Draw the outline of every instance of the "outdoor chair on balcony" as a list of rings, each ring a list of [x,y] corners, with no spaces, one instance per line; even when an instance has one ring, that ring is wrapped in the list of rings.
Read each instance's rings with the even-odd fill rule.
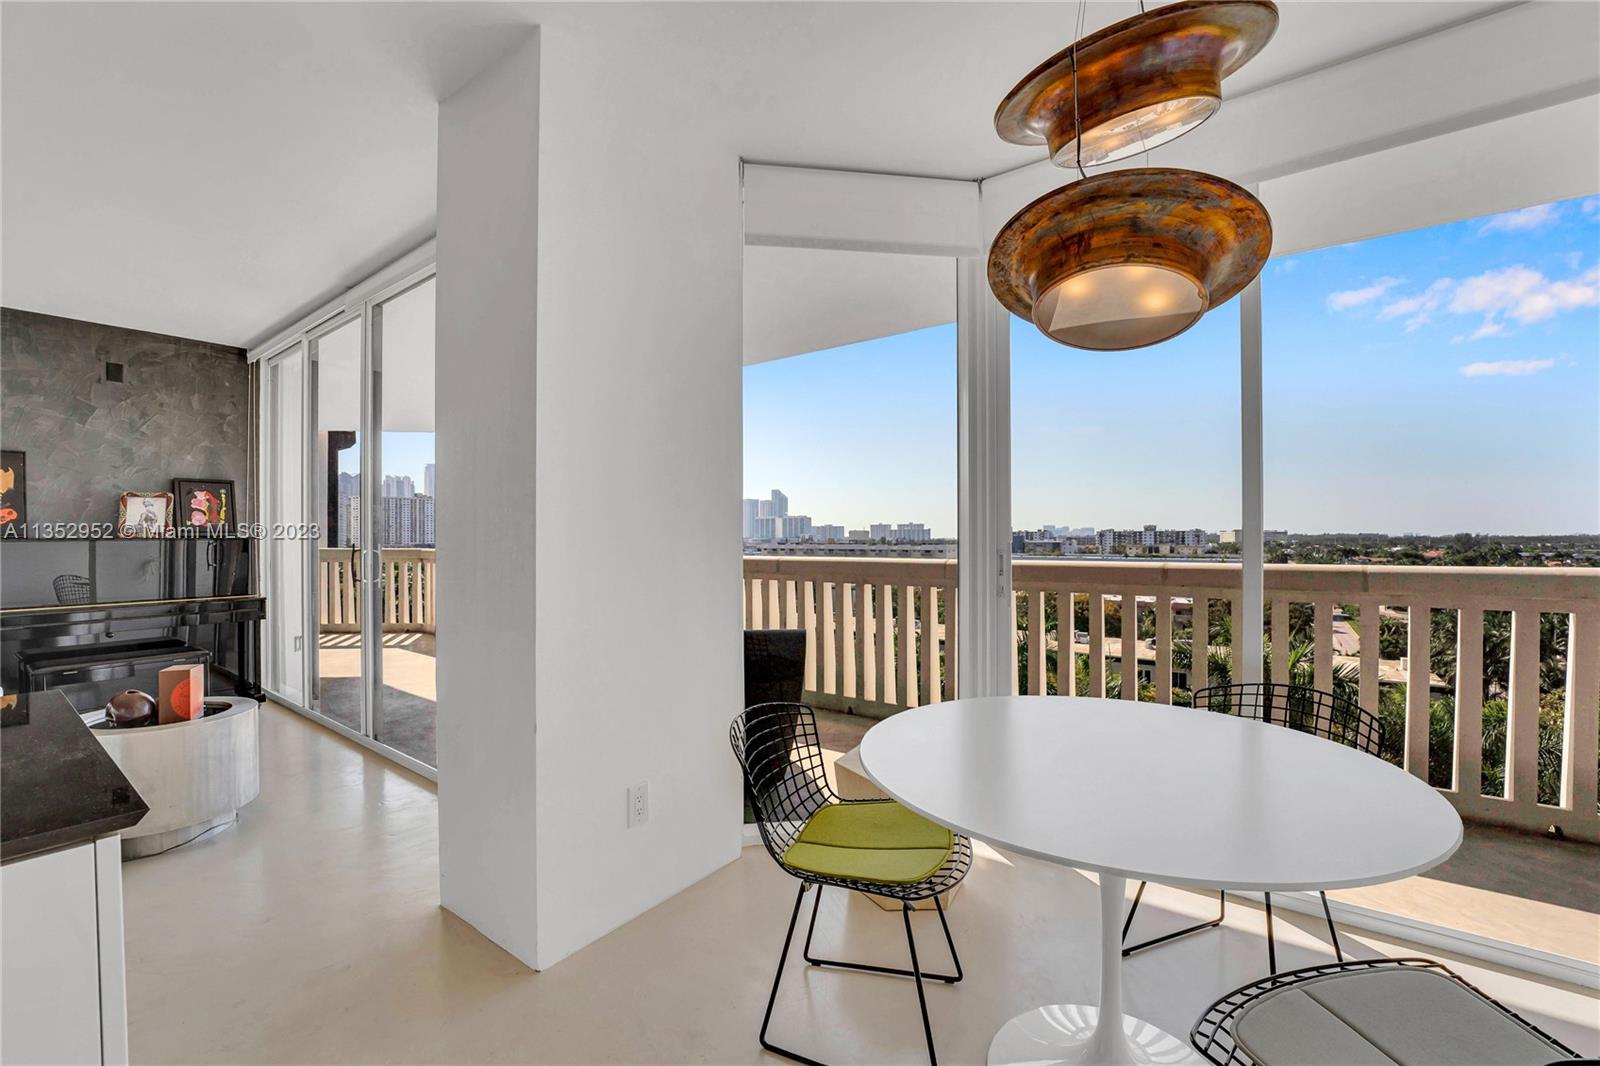
[[[769,703],[748,707],[730,726],[730,742],[742,768],[747,799],[753,809],[764,846],[782,869],[800,882],[759,1036],[762,1048],[796,1061],[818,1065],[816,1060],[769,1042],[767,1034],[800,908],[807,890],[817,889],[802,955],[811,965],[911,977],[915,982],[930,1062],[938,1062],[923,985],[924,977],[952,984],[961,981],[963,970],[938,896],[960,882],[970,868],[972,852],[969,840],[889,800],[841,800],[828,784],[813,709],[798,703]],[[910,959],[910,969],[816,958],[810,951],[822,889],[830,886],[872,894],[900,902]],[[921,969],[912,930],[912,903],[933,899],[954,967],[954,974],[929,973]]]
[[[1190,1031],[1193,1047],[1217,1066],[1307,1066],[1324,1063],[1371,1064],[1476,1063],[1485,1066],[1538,1066],[1575,1060],[1574,1052],[1440,964],[1419,958],[1343,962],[1297,969],[1256,981],[1233,991],[1210,1007]]]
[[[1194,706],[1305,732],[1384,759],[1383,731],[1379,719],[1345,697],[1306,686],[1268,683],[1253,683],[1211,687],[1194,692]],[[1147,882],[1140,883],[1122,929],[1123,956],[1220,925],[1225,918],[1226,890],[1219,891],[1219,911],[1215,918],[1131,945],[1126,941]],[[1263,893],[1266,918],[1269,971],[1277,973],[1271,893]],[[1319,893],[1336,958],[1342,962],[1344,958],[1325,891]]]

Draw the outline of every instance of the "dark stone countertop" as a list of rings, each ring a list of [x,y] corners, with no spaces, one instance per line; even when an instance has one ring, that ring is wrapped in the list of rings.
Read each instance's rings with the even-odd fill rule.
[[[135,825],[150,809],[61,692],[49,691],[17,695],[17,706],[0,711],[0,862],[8,863],[47,851],[87,842]]]

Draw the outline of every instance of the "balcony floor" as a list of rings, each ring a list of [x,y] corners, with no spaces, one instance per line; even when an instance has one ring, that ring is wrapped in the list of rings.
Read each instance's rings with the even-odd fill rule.
[[[1450,860],[1426,874],[1391,883],[1330,893],[1330,898],[1394,915],[1600,965],[1600,846],[1468,823],[1462,847]],[[819,732],[823,748],[842,754],[855,748],[875,720],[863,716],[817,711]]]
[[[383,703],[377,722],[378,740],[432,767],[436,762],[436,713],[435,638],[432,634],[407,632],[383,634]],[[360,638],[354,633],[322,633],[319,642],[322,713],[359,732],[361,715]]]
[[[232,828],[124,867],[131,1051],[133,1063],[493,1062],[778,1062],[758,1051],[756,1035],[795,886],[759,847],[562,962],[536,975],[438,906],[437,801],[432,784],[280,707],[268,705],[262,719],[262,792]],[[960,985],[928,988],[933,1029],[946,1062],[980,1062],[993,1032],[1013,1014],[1042,1003],[1092,1000],[1096,989],[1097,893],[1090,876],[980,847],[972,875],[949,913],[969,978]],[[807,969],[790,959],[772,1033],[829,1062],[926,1062],[913,991],[904,980]],[[1266,965],[1261,913],[1243,904],[1230,910],[1227,927],[1130,960],[1126,968],[1128,1010],[1181,1033],[1215,996],[1260,975]],[[1423,953],[1440,957],[1484,990],[1585,1054],[1600,1052],[1600,995],[1352,932],[1348,950],[1358,956]],[[900,919],[859,898],[829,892],[816,930],[819,950],[898,963],[905,951]],[[1277,927],[1284,965],[1309,965],[1330,957],[1314,923],[1291,914]],[[1147,895],[1150,922],[1176,924],[1210,901],[1165,890]],[[938,932],[915,918],[919,943],[939,961]]]

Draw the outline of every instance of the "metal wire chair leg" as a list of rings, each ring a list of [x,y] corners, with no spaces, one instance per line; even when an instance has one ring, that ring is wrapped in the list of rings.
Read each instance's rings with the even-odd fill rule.
[[[1265,907],[1268,952],[1269,956],[1269,973],[1273,975],[1277,974],[1271,898],[1270,892],[1263,892]]]
[[[1336,954],[1336,960],[1340,962],[1344,961],[1336,927],[1331,915],[1331,912],[1326,892],[1319,892],[1322,904],[1330,933],[1331,942]]]
[[[795,924],[800,917],[800,903],[805,897],[806,884],[802,882],[799,892],[795,893],[795,910],[789,912],[789,932],[784,933],[784,950],[778,957],[778,973],[773,974],[773,990],[766,1000],[766,1014],[762,1019],[762,1046],[775,1055],[781,1055],[808,1066],[823,1066],[818,1061],[774,1044],[766,1038],[766,1028],[773,1020],[773,1006],[778,1000],[778,984],[784,980],[784,964],[789,961],[789,941],[794,940]]]
[[[945,974],[913,971],[908,969],[818,958],[811,955],[811,944],[823,887],[819,884],[802,955],[809,964],[821,967],[832,967],[872,973],[937,980],[949,984],[958,983],[963,977],[960,961],[946,919],[937,897],[933,897],[956,970],[955,974]]]
[[[1141,881],[1127,915],[1122,932],[1122,940],[1125,945],[1122,950],[1123,957],[1127,957],[1136,952],[1194,933],[1217,927],[1225,920],[1226,891],[1219,891],[1219,912],[1216,918],[1132,945],[1126,945],[1126,939],[1132,924],[1133,918],[1148,882]]]
[[[909,903],[902,903],[902,914],[908,945],[911,962],[911,971],[915,981],[919,1004],[929,1055],[930,1066],[937,1066],[937,1057],[916,950],[910,917],[912,908]]]

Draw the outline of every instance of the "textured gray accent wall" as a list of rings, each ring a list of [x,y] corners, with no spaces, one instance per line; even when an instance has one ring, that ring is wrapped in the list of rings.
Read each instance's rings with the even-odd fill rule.
[[[225,478],[235,481],[237,520],[250,518],[252,439],[251,377],[243,349],[0,307],[0,447],[26,452],[28,523],[115,522],[120,494],[125,491],[171,491],[174,477]],[[109,361],[124,365],[123,383],[105,381],[105,365]]]

